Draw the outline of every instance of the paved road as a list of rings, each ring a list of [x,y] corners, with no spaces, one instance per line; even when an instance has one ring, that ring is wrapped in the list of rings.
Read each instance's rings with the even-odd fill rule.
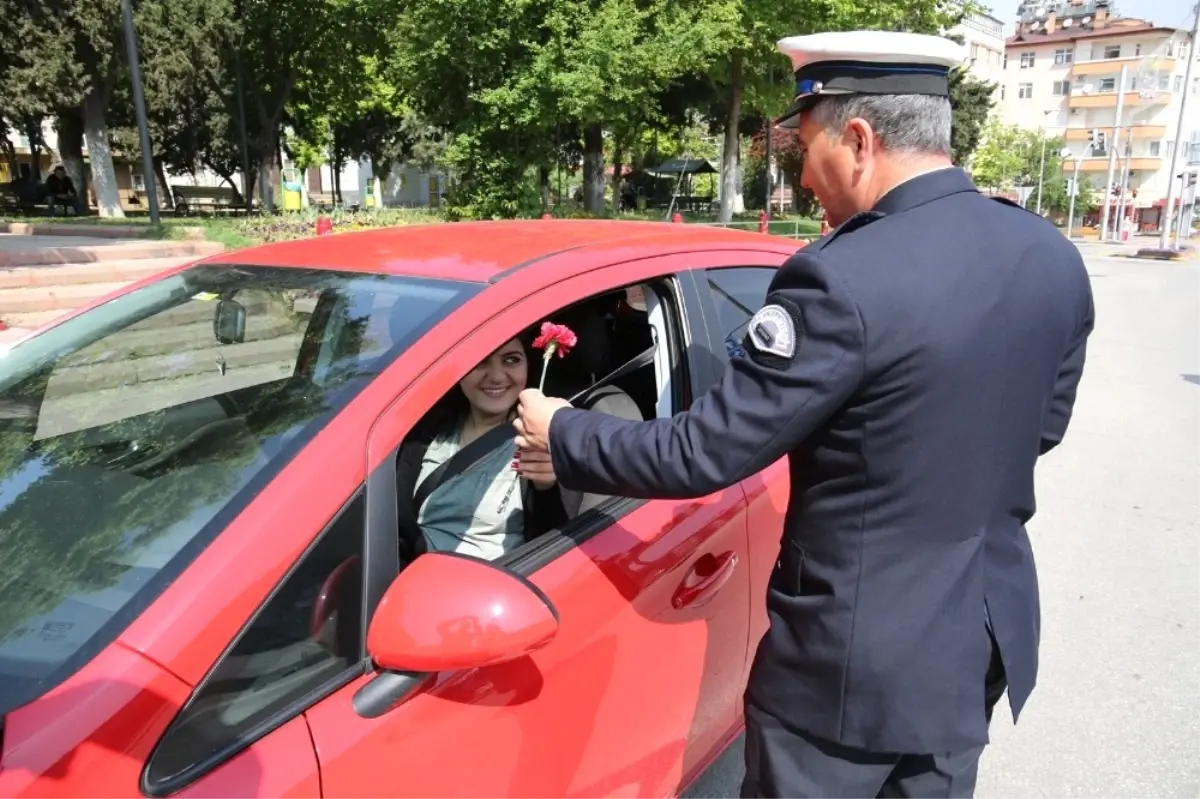
[[[1041,578],[1043,633],[1039,685],[1016,728],[1001,711],[993,725],[993,745],[984,753],[977,797],[1200,796],[1200,396],[1200,263],[1160,263],[1105,256],[1100,246],[1082,245],[1093,280],[1098,317],[1074,420],[1062,448],[1046,457],[1038,470],[1039,510],[1030,527]],[[742,772],[740,746],[704,775],[688,797],[736,797]]]

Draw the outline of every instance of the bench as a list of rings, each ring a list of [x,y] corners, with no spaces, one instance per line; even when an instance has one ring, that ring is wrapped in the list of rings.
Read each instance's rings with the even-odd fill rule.
[[[176,215],[190,215],[195,208],[207,208],[215,210],[237,209],[236,195],[233,189],[227,186],[205,186],[171,185],[171,191]]]
[[[0,185],[0,208],[10,212],[28,213],[43,208],[49,209],[49,197],[47,188],[45,183],[34,183],[28,180],[19,180]],[[73,209],[75,213],[79,213],[78,203]],[[62,212],[66,213],[68,209],[64,208]]]

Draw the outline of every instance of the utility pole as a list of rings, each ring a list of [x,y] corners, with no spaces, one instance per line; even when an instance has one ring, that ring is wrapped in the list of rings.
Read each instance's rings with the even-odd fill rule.
[[[122,13],[128,60],[131,74],[132,92],[142,154],[144,182],[151,221],[154,225],[159,222],[159,214],[157,198],[156,175],[149,136],[139,62],[137,39],[132,15],[131,0],[122,0]]]
[[[1043,188],[1045,167],[1046,141],[1046,120],[1051,112],[1045,110],[1043,122],[1041,129],[1041,151],[1037,192],[1036,213],[1041,216]]]
[[[1100,241],[1107,240],[1112,202],[1117,153],[1119,145],[1124,99],[1127,88],[1127,65],[1122,65],[1117,86],[1117,100],[1114,124],[1112,131],[1112,141],[1108,143],[1109,149],[1109,162],[1104,204],[1102,211],[1100,234]]]
[[[1193,7],[1194,19],[1190,40],[1187,49],[1187,59],[1182,96],[1179,110],[1169,176],[1167,193],[1160,219],[1160,228],[1159,249],[1167,249],[1169,240],[1174,198],[1175,175],[1178,169],[1179,152],[1184,145],[1183,134],[1186,108],[1191,91],[1193,66],[1195,62],[1197,41],[1200,37],[1200,5]]]
[[[1123,157],[1123,165],[1120,171],[1119,193],[1117,199],[1117,216],[1114,222],[1114,233],[1119,241],[1127,209],[1127,198],[1130,164],[1132,153],[1132,129],[1129,129]]]
[[[1070,197],[1069,202],[1069,216],[1067,232],[1068,239],[1070,238],[1073,230],[1075,205],[1075,199],[1079,189],[1078,184],[1080,164],[1081,158],[1072,154],[1073,166],[1073,172]]]

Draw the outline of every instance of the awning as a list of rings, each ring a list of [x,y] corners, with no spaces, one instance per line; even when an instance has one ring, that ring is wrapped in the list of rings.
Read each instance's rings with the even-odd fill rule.
[[[648,173],[661,175],[696,174],[715,174],[719,172],[716,166],[707,159],[695,158],[676,158],[670,159],[655,167],[646,169]]]

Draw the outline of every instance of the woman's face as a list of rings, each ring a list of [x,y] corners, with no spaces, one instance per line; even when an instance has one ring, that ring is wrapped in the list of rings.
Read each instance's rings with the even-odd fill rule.
[[[459,384],[469,403],[476,411],[488,415],[505,415],[516,405],[520,392],[526,387],[528,374],[528,359],[523,346],[518,339],[513,339],[501,347],[473,369]]]

